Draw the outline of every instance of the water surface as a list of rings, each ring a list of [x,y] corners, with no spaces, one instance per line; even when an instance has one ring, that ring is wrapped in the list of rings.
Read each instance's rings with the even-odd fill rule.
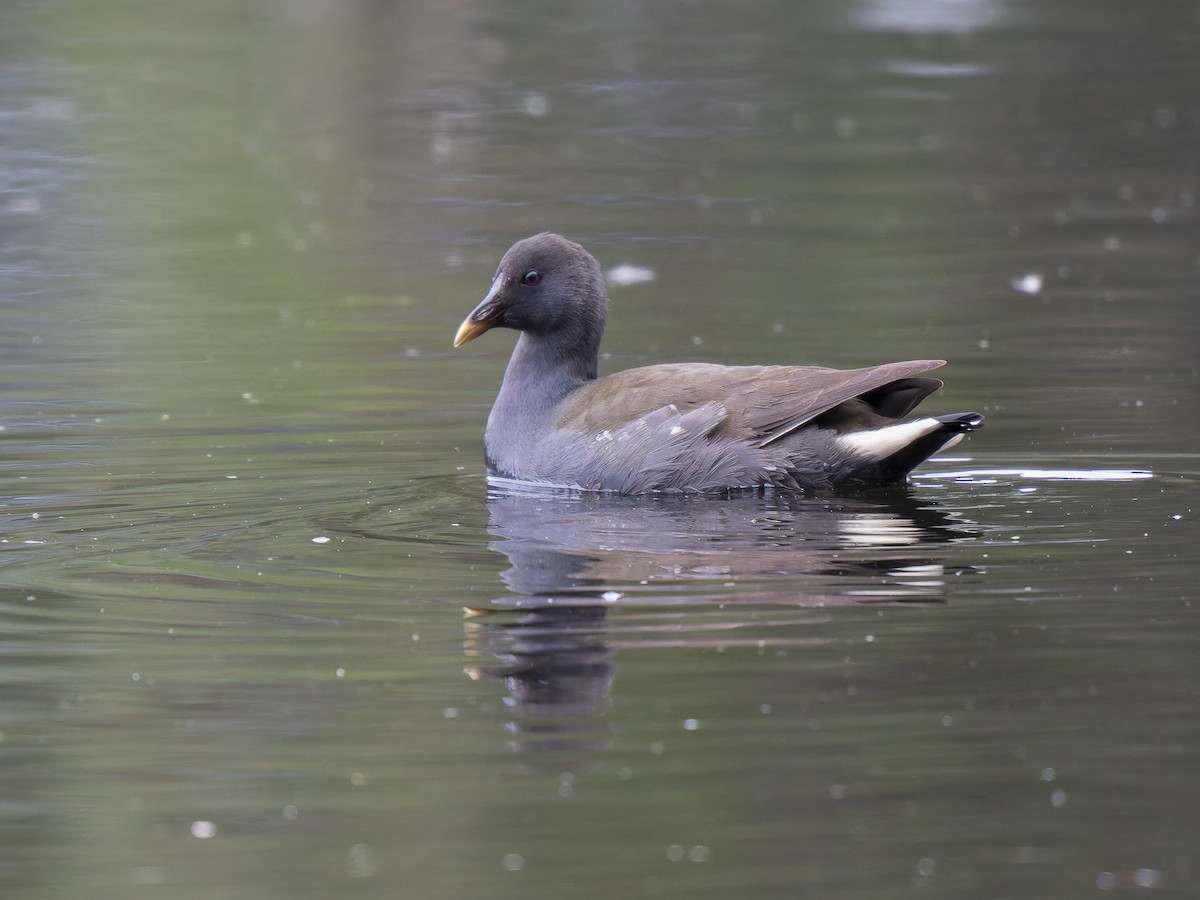
[[[1060,2],[633,5],[219,3],[9,3],[0,14],[0,616],[0,885],[9,897],[609,897],[1194,896],[1200,821],[1196,488],[1200,473],[1200,305],[1197,301],[1197,16],[1193,5]],[[641,277],[614,286],[602,371],[677,359],[856,366],[903,358],[947,358],[946,387],[926,408],[985,412],[988,426],[898,489],[837,496],[613,499],[488,487],[479,439],[512,339],[496,332],[456,353],[449,341],[513,239],[557,229]]]

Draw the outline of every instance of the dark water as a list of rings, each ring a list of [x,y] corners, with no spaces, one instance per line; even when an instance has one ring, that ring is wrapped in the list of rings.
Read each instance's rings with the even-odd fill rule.
[[[1195,896],[1200,889],[1200,684],[1196,507],[1200,465],[1199,16],[1193,4],[963,2],[547,4],[218,3],[8,2],[0,10],[0,889],[5,897],[978,897]],[[512,240],[550,228],[654,280],[614,286],[604,369],[680,359],[855,366],[902,358],[948,358],[947,387],[927,408],[984,411],[989,426],[897,490],[836,497],[618,500],[490,490],[483,477],[480,431],[512,340],[495,333],[456,353],[449,340]]]

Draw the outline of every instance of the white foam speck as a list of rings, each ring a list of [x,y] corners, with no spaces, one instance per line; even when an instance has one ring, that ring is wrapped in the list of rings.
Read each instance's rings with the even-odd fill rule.
[[[1036,296],[1041,292],[1044,282],[1043,276],[1038,273],[1028,273],[1020,277],[1011,279],[1010,283],[1013,289],[1019,292],[1032,296]]]
[[[630,286],[645,283],[652,282],[657,278],[654,270],[647,267],[625,264],[620,264],[609,269],[605,274],[608,283],[617,286]]]
[[[190,830],[192,836],[201,839],[209,839],[215,836],[217,832],[217,827],[213,822],[205,820],[198,820],[191,823]]]
[[[538,93],[531,93],[525,97],[522,103],[523,111],[528,115],[534,117],[543,117],[549,112],[549,102],[545,95]]]

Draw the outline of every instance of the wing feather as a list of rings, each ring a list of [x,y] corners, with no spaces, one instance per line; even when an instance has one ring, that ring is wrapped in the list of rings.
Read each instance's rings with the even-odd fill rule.
[[[657,365],[619,372],[584,384],[565,404],[556,426],[589,433],[617,430],[663,407],[672,406],[684,413],[715,401],[726,409],[725,428],[762,448],[778,441],[839,404],[893,383],[945,365],[942,360],[914,360],[850,370],[815,367],[770,366],[726,366],[698,363]]]

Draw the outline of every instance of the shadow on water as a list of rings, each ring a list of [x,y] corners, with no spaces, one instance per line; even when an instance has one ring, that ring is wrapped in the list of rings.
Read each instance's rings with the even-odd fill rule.
[[[946,604],[946,579],[964,572],[947,566],[946,545],[976,536],[971,524],[900,489],[839,497],[623,498],[492,489],[488,497],[490,548],[505,555],[512,566],[500,575],[509,592],[484,607],[467,608],[465,628],[470,677],[501,680],[507,688],[515,750],[602,747],[606,725],[602,720],[617,673],[614,656],[620,650],[641,648],[784,647],[821,642],[803,629],[823,618],[822,607],[868,604]]]

